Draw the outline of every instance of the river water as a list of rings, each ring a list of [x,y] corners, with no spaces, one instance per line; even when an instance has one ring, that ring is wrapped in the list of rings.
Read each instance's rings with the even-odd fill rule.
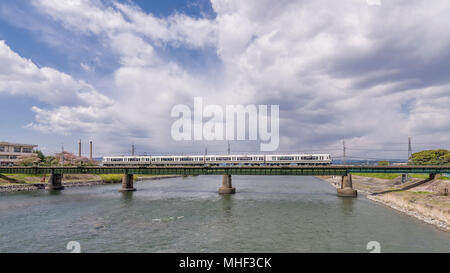
[[[67,189],[59,193],[37,192],[0,194],[0,252],[70,252],[65,248],[70,241],[79,242],[82,252],[363,252],[368,252],[367,245],[371,240],[379,242],[382,252],[450,252],[450,234],[376,203],[361,196],[356,199],[344,199],[336,197],[336,191],[327,183],[313,177],[233,176],[233,183],[238,192],[231,196],[221,196],[216,193],[222,181],[220,176],[201,176],[141,182],[135,184],[138,192],[122,194],[118,192],[120,185],[113,185]]]

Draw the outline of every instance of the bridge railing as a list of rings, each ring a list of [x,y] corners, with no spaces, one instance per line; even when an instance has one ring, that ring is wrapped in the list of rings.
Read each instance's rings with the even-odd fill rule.
[[[130,174],[153,175],[222,175],[226,174],[231,175],[291,175],[314,176],[325,176],[327,175],[344,176],[350,173],[423,173],[428,174],[432,173],[437,174],[450,173],[450,166],[342,166],[337,165],[333,166],[239,166],[199,167],[187,166],[147,167],[0,167],[0,174],[97,174]]]

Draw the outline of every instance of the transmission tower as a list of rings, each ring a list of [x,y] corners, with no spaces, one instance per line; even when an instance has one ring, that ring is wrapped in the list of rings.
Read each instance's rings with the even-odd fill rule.
[[[343,164],[346,165],[346,147],[345,138],[343,141]]]
[[[412,154],[412,148],[411,137],[409,137],[408,140],[408,164],[411,164]]]

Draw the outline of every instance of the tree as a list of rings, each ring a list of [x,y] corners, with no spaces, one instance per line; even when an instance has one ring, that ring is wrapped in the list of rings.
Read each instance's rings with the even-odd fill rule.
[[[28,167],[35,166],[41,162],[41,159],[36,155],[32,155],[30,156],[20,156],[16,162],[15,164],[19,166],[21,166]]]
[[[54,166],[59,164],[59,160],[53,156],[46,156],[43,163],[40,165],[50,166]]]
[[[38,157],[41,161],[42,162],[46,161],[45,160],[45,155],[41,152],[43,151],[37,150],[34,151],[34,152]]]
[[[378,164],[380,166],[389,166],[389,162],[387,161],[379,161]]]
[[[60,153],[57,153],[54,158],[55,158],[55,161],[53,165],[57,165],[61,163],[61,160],[63,156],[64,158],[64,166],[97,166],[98,164],[97,162],[93,160],[89,160],[88,158],[84,157],[79,157],[69,152],[64,152],[64,154]]]
[[[439,149],[437,150],[427,150],[419,152],[413,154],[411,159],[414,165],[445,165],[450,164],[450,152],[447,150],[443,149]]]

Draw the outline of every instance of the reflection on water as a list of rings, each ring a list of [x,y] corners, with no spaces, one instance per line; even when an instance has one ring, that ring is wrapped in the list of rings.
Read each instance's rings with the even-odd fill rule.
[[[223,212],[224,217],[228,219],[231,218],[232,214],[233,200],[233,196],[231,195],[220,195],[221,199]]]
[[[377,204],[361,196],[357,199],[338,198],[334,189],[328,184],[312,177],[233,176],[233,183],[239,192],[235,195],[217,195],[221,182],[221,176],[203,176],[136,183],[137,192],[118,193],[120,185],[113,185],[68,189],[62,192],[40,192],[0,194],[0,252],[67,252],[66,246],[69,241],[79,241],[83,252],[366,252],[367,242],[376,241],[380,243],[382,252],[450,252],[450,234],[438,230],[428,225]]]

